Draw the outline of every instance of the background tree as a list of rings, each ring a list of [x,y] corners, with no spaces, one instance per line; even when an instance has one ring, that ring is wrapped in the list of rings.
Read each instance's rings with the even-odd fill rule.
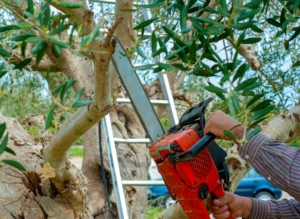
[[[104,150],[104,162],[100,164],[99,143],[104,144],[104,139],[99,137],[97,123],[110,112],[115,137],[130,138],[145,137],[145,133],[131,105],[115,103],[116,98],[127,96],[110,61],[115,45],[112,35],[116,34],[135,63],[148,63],[133,68],[141,74],[148,73],[144,78],[146,91],[151,99],[162,99],[159,83],[155,78],[157,73],[167,73],[176,98],[181,99],[177,103],[179,114],[195,102],[201,101],[210,94],[216,97],[210,111],[221,109],[258,132],[262,130],[268,136],[289,143],[299,136],[299,117],[300,109],[297,100],[299,78],[297,72],[298,61],[299,5],[297,1],[270,1],[266,0],[238,1],[213,0],[199,1],[169,1],[161,0],[133,5],[134,1],[116,1],[115,5],[77,0],[61,1],[36,1],[2,0],[0,4],[0,12],[3,19],[0,27],[1,83],[1,98],[6,104],[1,106],[0,123],[6,123],[6,129],[10,136],[7,145],[17,153],[17,159],[24,164],[28,172],[21,172],[5,164],[0,170],[0,214],[8,218],[104,218],[117,217],[115,201],[107,157]],[[132,144],[117,144],[122,179],[146,179],[150,158],[144,145]],[[145,218],[147,201],[146,187],[125,187],[130,218]],[[235,145],[230,148],[227,163],[231,172],[231,183],[225,187],[232,192],[251,166],[239,157]],[[81,173],[69,162],[68,151],[72,144],[85,134],[83,167]],[[187,218],[178,203],[174,205],[162,214],[160,218]],[[152,19],[144,20],[142,16],[142,10],[152,10]],[[155,25],[150,38],[145,36],[148,25]],[[15,120],[4,115],[16,116],[24,125],[27,131]],[[160,117],[166,116],[163,108],[158,108],[157,112]],[[11,157],[9,153],[0,153],[3,160]],[[105,181],[107,179],[109,200],[106,199]],[[29,96],[33,105],[19,104],[28,102]],[[101,165],[105,170],[105,176],[101,175]],[[22,119],[27,113],[43,114],[27,116]],[[155,61],[157,56],[162,58],[160,62]],[[21,103],[21,96],[27,101]],[[270,121],[269,115],[275,118]]]

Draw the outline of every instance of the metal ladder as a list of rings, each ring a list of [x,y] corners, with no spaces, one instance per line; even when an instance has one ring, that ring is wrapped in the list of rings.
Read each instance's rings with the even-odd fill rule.
[[[112,179],[113,184],[117,203],[117,207],[118,213],[120,219],[128,219],[128,213],[126,201],[123,186],[143,186],[160,185],[164,185],[164,182],[162,180],[158,181],[142,180],[122,180],[119,166],[115,143],[126,143],[147,144],[151,141],[147,138],[143,139],[128,139],[114,138],[113,135],[110,117],[109,114],[102,120],[102,123],[104,130],[108,154],[111,171]],[[151,103],[153,104],[166,105],[169,112],[173,112],[169,117],[171,126],[172,126],[178,123],[178,119],[175,111],[174,113],[175,107],[173,100],[171,91],[167,79],[166,75],[160,75],[161,87],[165,88],[167,95],[163,97],[167,100],[152,100]],[[120,99],[122,98],[118,99],[117,98],[117,102],[126,103],[130,103],[130,99]]]
[[[122,180],[119,167],[118,158],[116,150],[115,143],[134,143],[147,144],[151,141],[147,138],[143,139],[128,139],[114,138],[113,135],[110,117],[108,114],[103,120],[102,118],[102,123],[104,130],[109,160],[111,170],[112,180],[114,188],[117,204],[118,215],[120,219],[128,219],[128,213],[126,201],[123,186],[141,186],[160,185],[164,185],[164,181],[136,180]],[[152,123],[154,115],[149,115],[147,109],[147,104],[166,105],[168,113],[170,125],[173,126],[178,124],[178,119],[170,87],[168,80],[167,75],[163,74],[159,74],[159,80],[162,90],[164,100],[150,100],[150,103],[146,101],[141,99],[139,96],[135,97],[131,97],[132,101],[145,101],[143,107],[139,108],[135,107],[140,112],[147,114],[148,118],[145,122],[148,128],[150,136],[154,136],[157,132],[158,126]],[[134,87],[135,92],[132,94],[134,95],[145,92],[142,87],[138,88],[135,86],[138,84],[133,81],[138,79],[136,73],[132,71],[132,68],[123,69],[125,65],[130,66],[129,60],[124,59],[120,56],[119,64],[122,63],[122,68],[118,69],[121,71],[126,71],[130,80],[126,81],[123,80],[124,87],[130,88],[130,86]],[[151,18],[151,14],[150,10],[143,10],[144,19],[146,20]],[[117,103],[132,103],[129,99],[117,98]],[[147,32],[151,33],[154,28],[153,24],[147,28]],[[109,0],[105,0],[102,2],[109,3],[115,3]],[[158,57],[156,61],[160,61]]]

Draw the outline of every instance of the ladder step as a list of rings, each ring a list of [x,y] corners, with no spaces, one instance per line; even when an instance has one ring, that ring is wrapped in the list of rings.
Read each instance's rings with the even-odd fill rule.
[[[135,143],[139,144],[138,143],[142,144],[145,143],[145,144],[150,143],[150,139],[146,138],[142,139],[144,138],[133,138],[129,139],[119,138],[113,138],[114,140],[114,142],[119,143]]]
[[[163,186],[165,185],[164,181],[160,180],[150,180],[152,181],[148,180],[149,181],[145,180],[122,180],[123,187],[124,186]]]
[[[169,101],[167,100],[150,100],[151,103],[155,105],[168,105],[169,103]],[[131,100],[128,98],[117,98],[116,102],[119,103],[131,103]]]

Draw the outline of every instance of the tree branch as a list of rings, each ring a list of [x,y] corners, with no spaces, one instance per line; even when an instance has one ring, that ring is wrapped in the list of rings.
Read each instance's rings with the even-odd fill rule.
[[[248,62],[253,70],[261,70],[262,65],[258,59],[255,49],[256,44],[250,45],[241,44],[238,49],[238,51]],[[236,47],[236,43],[229,37],[226,37],[227,41],[234,47]],[[262,30],[263,30],[266,28],[269,23],[267,22],[266,21],[263,25]],[[256,35],[259,37],[263,34],[261,33]],[[236,39],[236,36],[233,37]]]
[[[243,56],[248,62],[253,70],[257,70],[261,69],[262,66],[256,55],[256,52],[254,47],[249,45],[241,44],[238,48],[238,50],[239,54]],[[234,40],[233,41],[230,37],[226,37],[227,41],[235,48],[236,48],[236,44]],[[236,38],[235,35],[234,37]]]
[[[182,71],[181,70],[177,78],[176,79],[175,83],[174,84],[174,90],[180,89],[179,88],[183,82],[185,78],[185,76],[189,73]]]
[[[211,0],[208,6],[209,7],[213,9],[218,5],[218,2],[215,0]],[[201,18],[202,17],[209,17],[211,13],[206,11],[202,14]]]
[[[185,92],[173,92],[173,94],[172,92],[173,98],[182,100],[188,103],[191,108],[193,106],[193,102],[192,101],[187,95]]]
[[[51,60],[47,59],[42,59],[39,63],[36,70],[40,72],[45,72],[49,70],[52,72],[60,72],[60,70],[55,66]],[[5,59],[8,63],[13,64],[12,62],[14,62],[18,64],[22,61],[23,61],[23,57],[21,55],[20,51],[10,50],[6,48],[10,53],[11,55],[11,57]],[[32,59],[30,63],[31,66],[36,66],[36,61],[35,57],[26,56],[28,57],[26,58],[30,58]],[[32,70],[30,67],[26,66],[23,68],[30,71]],[[29,54],[29,51],[30,50],[25,50],[28,51],[27,54]]]
[[[114,51],[115,43],[108,43],[104,40],[99,43],[90,43],[97,46],[99,52],[94,55],[95,59],[93,60],[95,73],[94,88],[94,102],[89,105],[89,106],[81,108],[63,124],[58,132],[53,138],[49,145],[46,146],[44,150],[45,158],[44,156],[45,163],[49,162],[56,172],[56,179],[63,179],[65,172],[64,170],[67,159],[67,152],[72,143],[89,129],[108,113],[112,109],[111,102],[111,89],[110,82],[111,76],[107,73],[111,55]],[[75,63],[73,59],[71,63]],[[53,58],[51,54],[49,56]],[[95,47],[93,47],[94,51]]]

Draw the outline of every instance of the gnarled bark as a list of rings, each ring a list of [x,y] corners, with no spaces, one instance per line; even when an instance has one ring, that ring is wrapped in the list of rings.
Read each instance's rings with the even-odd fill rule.
[[[57,193],[55,185],[48,179],[43,176],[43,164],[42,145],[37,143],[22,127],[16,119],[12,118],[7,118],[0,114],[0,123],[6,123],[7,131],[9,134],[9,139],[8,146],[17,152],[17,156],[13,156],[4,152],[1,159],[12,159],[20,161],[27,169],[26,173],[20,171],[5,164],[0,170],[0,193],[0,216],[6,218],[36,218],[40,219],[49,218],[75,218],[73,209],[68,200],[61,195]],[[77,172],[78,180],[84,176],[79,172]]]

